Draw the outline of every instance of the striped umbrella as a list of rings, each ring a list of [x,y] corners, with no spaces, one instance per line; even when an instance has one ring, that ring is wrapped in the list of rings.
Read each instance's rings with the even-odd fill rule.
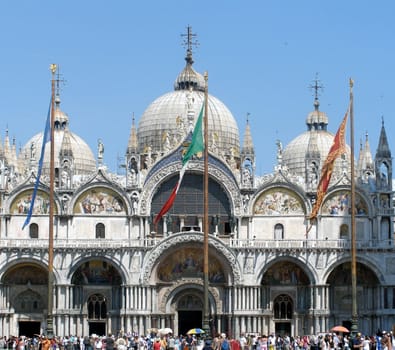
[[[206,332],[200,328],[194,328],[190,329],[187,333],[188,334],[203,334]]]

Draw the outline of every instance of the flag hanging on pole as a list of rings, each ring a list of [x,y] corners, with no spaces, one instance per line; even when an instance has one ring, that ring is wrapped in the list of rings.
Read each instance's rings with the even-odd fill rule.
[[[317,189],[317,195],[315,204],[309,217],[307,218],[310,220],[316,219],[318,212],[328,188],[331,178],[334,166],[335,160],[342,154],[346,153],[346,149],[345,132],[347,122],[348,114],[348,109],[334,138],[333,143],[330,149],[327,157],[322,168],[320,180]],[[312,224],[311,224],[307,231],[307,233],[311,230]]]
[[[182,167],[180,171],[179,178],[168,199],[163,206],[160,211],[156,216],[154,220],[154,225],[156,225],[163,216],[169,211],[173,204],[175,200],[183,178],[185,172],[189,161],[194,155],[201,153],[204,149],[204,143],[202,130],[202,126],[204,107],[204,102],[201,109],[201,110],[194,129],[191,142],[185,154],[182,159]]]
[[[48,141],[50,141],[51,137],[51,129],[50,125],[51,117],[51,106],[52,98],[49,105],[49,106],[45,128],[42,141],[40,159],[39,158],[38,168],[35,185],[30,203],[30,205],[28,213],[22,228],[22,231],[29,223],[33,212],[34,204],[35,200],[41,175],[43,162],[44,159],[45,147]]]

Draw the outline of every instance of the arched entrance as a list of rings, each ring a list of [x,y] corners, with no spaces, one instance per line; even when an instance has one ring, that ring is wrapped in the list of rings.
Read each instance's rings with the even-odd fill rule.
[[[351,264],[347,262],[338,266],[332,271],[328,277],[327,282],[329,286],[329,305],[331,312],[331,324],[335,325],[339,324],[349,327],[351,326],[352,300]],[[364,315],[366,324],[370,324],[373,326],[376,317],[375,310],[377,304],[377,300],[380,300],[380,295],[379,280],[375,272],[369,267],[361,263],[357,262],[356,271],[357,269],[357,300],[363,300],[364,302],[358,304],[358,311]],[[385,303],[389,300],[389,296],[383,298]]]
[[[115,266],[106,260],[92,259],[81,264],[76,270],[71,279],[73,286],[74,284],[73,297],[74,307],[83,309],[87,316],[89,334],[95,334],[99,336],[105,335],[109,332],[115,330],[120,329],[121,325],[119,320],[115,319],[117,323],[109,323],[110,318],[108,313],[110,308],[115,315],[120,310],[122,301],[121,288],[122,278],[119,272]],[[106,328],[111,326],[111,330]]]
[[[9,293],[10,297],[9,301],[13,308],[15,313],[15,318],[18,319],[18,335],[23,336],[32,337],[33,335],[42,333],[41,325],[46,319],[48,292],[48,272],[42,267],[37,264],[30,262],[17,264],[6,272],[1,282],[5,285],[8,285],[10,289]]]
[[[201,244],[191,240],[187,243],[181,244],[160,254],[161,259],[156,269],[155,274],[156,281],[158,288],[157,292],[161,306],[162,318],[166,320],[160,325],[172,328],[176,335],[185,334],[189,329],[193,328],[202,327],[204,304],[203,267],[203,253]],[[208,276],[209,282],[209,325],[212,330],[216,330],[218,321],[217,306],[219,302],[219,298],[227,284],[228,269],[225,260],[221,254],[210,246],[209,253],[209,272]],[[158,327],[157,322],[152,325]],[[189,238],[186,233],[185,238]]]
[[[304,334],[309,325],[305,322],[306,310],[308,310],[311,304],[309,286],[311,282],[304,269],[294,262],[287,260],[276,262],[266,270],[262,278],[261,284],[265,291],[267,298],[266,302],[272,306],[271,315],[274,326],[275,334],[286,335]],[[269,318],[267,321],[272,322]]]
[[[203,310],[204,306],[202,293],[196,290],[194,291],[189,290],[182,295],[179,299],[177,303],[178,321],[178,335],[185,335],[189,329],[198,327],[201,328],[202,324]]]

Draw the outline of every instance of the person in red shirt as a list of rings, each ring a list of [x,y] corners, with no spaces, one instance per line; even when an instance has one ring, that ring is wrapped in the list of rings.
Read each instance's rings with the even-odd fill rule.
[[[230,346],[231,350],[241,350],[240,343],[237,339],[233,339],[233,337],[230,342]]]
[[[160,339],[158,338],[156,338],[153,344],[153,350],[161,350],[161,346]]]

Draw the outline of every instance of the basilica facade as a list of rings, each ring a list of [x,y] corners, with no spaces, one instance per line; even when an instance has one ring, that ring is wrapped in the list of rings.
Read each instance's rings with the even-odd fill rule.
[[[285,147],[278,141],[276,163],[271,174],[256,176],[255,152],[265,152],[255,148],[248,119],[242,137],[235,119],[230,110],[216,97],[208,94],[207,107],[208,128],[209,218],[209,324],[213,333],[224,332],[230,335],[272,333],[298,335],[326,332],[334,325],[350,326],[352,308],[351,273],[351,225],[350,184],[354,175],[356,193],[355,210],[356,216],[358,328],[365,334],[375,333],[377,329],[391,330],[395,321],[395,265],[393,224],[392,157],[384,125],[373,157],[367,136],[360,148],[353,175],[350,170],[350,150],[336,160],[330,184],[314,225],[306,234],[322,167],[335,136],[328,130],[329,118],[320,108],[317,95],[311,113],[300,118],[301,132]],[[55,124],[55,180],[53,274],[53,328],[56,335],[77,335],[131,333],[146,334],[155,328],[171,328],[175,334],[184,334],[188,329],[202,326],[203,298],[203,157],[195,156],[189,163],[173,207],[155,225],[154,218],[170,195],[179,176],[182,155],[190,138],[205,96],[205,80],[193,67],[192,50],[188,47],[185,66],[175,79],[173,90],[155,99],[130,127],[130,135],[125,152],[124,175],[113,174],[105,168],[103,146],[100,141],[96,155],[70,127],[69,117],[60,107],[60,95],[56,93]],[[0,335],[29,335],[46,332],[48,305],[48,270],[49,152],[45,153],[41,177],[30,223],[22,229],[32,198],[43,134],[33,136],[19,152],[7,134],[0,151]]]

